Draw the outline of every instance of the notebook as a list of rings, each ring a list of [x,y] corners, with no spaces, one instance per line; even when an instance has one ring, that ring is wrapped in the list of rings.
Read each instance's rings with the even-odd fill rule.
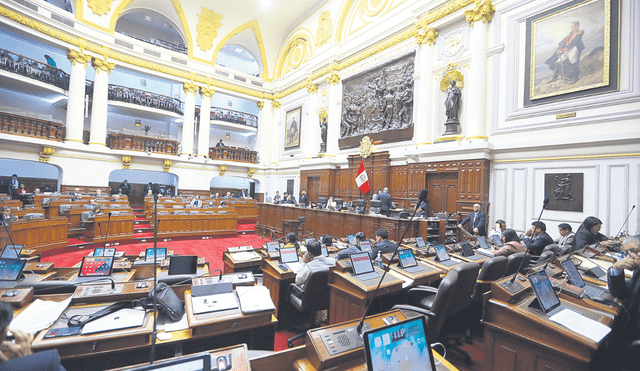
[[[358,253],[352,254],[349,257],[352,265],[353,273],[357,278],[364,281],[374,279],[381,277],[381,275],[375,271],[369,256],[367,252]]]

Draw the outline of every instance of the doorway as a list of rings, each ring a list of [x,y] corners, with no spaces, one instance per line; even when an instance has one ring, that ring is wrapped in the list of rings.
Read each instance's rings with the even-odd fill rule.
[[[429,193],[429,213],[438,212],[456,213],[457,209],[458,189],[458,173],[437,173],[435,174],[427,174],[427,182]]]

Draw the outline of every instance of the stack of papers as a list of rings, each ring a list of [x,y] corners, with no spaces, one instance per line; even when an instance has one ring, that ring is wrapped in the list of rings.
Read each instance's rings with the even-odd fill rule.
[[[559,324],[580,335],[598,343],[612,330],[610,328],[599,322],[586,317],[574,311],[567,309],[565,309],[554,315],[549,318],[550,320]]]
[[[260,256],[254,251],[245,251],[241,252],[229,253],[234,261],[246,261],[256,259],[260,259]]]
[[[239,286],[235,288],[240,302],[241,311],[245,314],[253,313],[263,311],[276,310],[275,306],[271,298],[269,290],[263,286]]]
[[[45,301],[37,299],[23,311],[19,315],[15,317],[9,326],[9,330],[19,330],[28,333],[36,333],[36,332],[47,328],[53,325],[70,304],[71,298],[61,302]]]

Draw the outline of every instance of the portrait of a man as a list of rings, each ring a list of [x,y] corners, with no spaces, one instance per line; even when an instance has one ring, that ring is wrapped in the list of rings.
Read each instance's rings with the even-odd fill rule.
[[[303,107],[299,107],[286,113],[285,138],[285,144],[284,148],[287,149],[299,148],[300,146],[301,108]]]

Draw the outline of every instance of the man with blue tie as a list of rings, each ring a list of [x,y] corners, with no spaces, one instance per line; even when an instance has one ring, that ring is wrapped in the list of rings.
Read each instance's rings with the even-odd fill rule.
[[[461,222],[458,227],[462,229],[464,225],[470,222],[469,231],[473,234],[481,236],[486,236],[486,213],[481,210],[481,204],[474,204],[473,208],[475,212],[468,214],[470,215]]]
[[[17,174],[13,174],[11,180],[10,186],[11,198],[14,199],[18,199],[18,194],[17,192],[20,185],[20,183],[18,179]]]

